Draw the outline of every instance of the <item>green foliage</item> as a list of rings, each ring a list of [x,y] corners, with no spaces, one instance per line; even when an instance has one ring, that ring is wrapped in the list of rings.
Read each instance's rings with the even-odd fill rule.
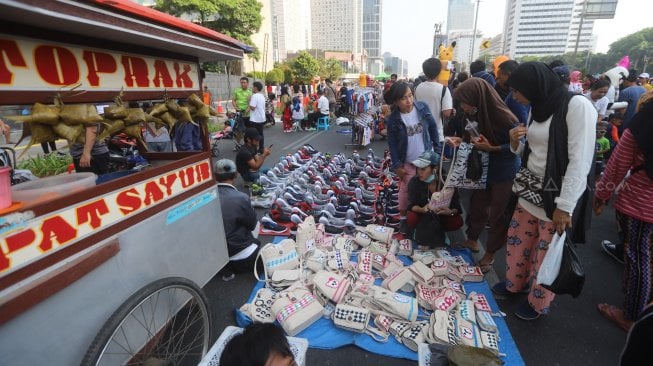
[[[275,67],[275,68],[269,71],[266,75],[265,79],[267,83],[275,83],[279,84],[283,82],[284,82],[284,72],[281,68],[277,67]]]
[[[308,83],[312,80],[314,76],[318,75],[320,70],[320,65],[318,61],[311,55],[305,51],[301,51],[299,55],[296,59],[292,61],[292,68],[295,74],[295,78],[300,82],[304,83]]]
[[[627,54],[632,62],[630,67],[639,71],[644,70],[645,66],[649,68],[653,66],[653,28],[646,28],[626,36],[611,44],[607,54],[589,54],[586,52],[578,52],[575,59],[572,52],[561,55],[545,56],[540,57],[536,56],[525,56],[519,59],[518,62],[535,61],[540,61],[548,63],[554,60],[561,60],[584,73],[602,73],[614,67],[619,60]],[[647,65],[644,65],[646,55],[649,59]]]
[[[335,80],[339,78],[344,72],[340,63],[340,62],[334,59],[329,59],[325,60],[323,59],[318,59],[320,66],[320,70],[319,74],[322,79],[330,78],[331,80]]]
[[[252,71],[254,72],[249,72],[245,75],[248,77],[254,78],[256,80],[264,80],[266,77],[266,73],[262,71]]]
[[[205,27],[210,28],[250,45],[254,45],[250,35],[257,33],[260,28],[262,20],[261,11],[262,5],[256,0],[157,0],[155,8],[159,10],[175,16],[180,16],[183,14],[190,14],[192,20],[198,22]],[[251,56],[258,61],[259,54],[258,49]]]
[[[36,176],[40,178],[43,177],[57,175],[66,172],[68,167],[73,161],[72,157],[68,154],[63,155],[55,152],[47,155],[40,155],[21,161],[17,164],[17,168],[31,171]]]

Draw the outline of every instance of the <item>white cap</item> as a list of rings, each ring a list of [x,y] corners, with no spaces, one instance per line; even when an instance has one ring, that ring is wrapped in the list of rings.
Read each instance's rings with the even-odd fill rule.
[[[641,73],[639,76],[639,78],[648,78],[646,79],[650,78],[650,75],[647,73]]]

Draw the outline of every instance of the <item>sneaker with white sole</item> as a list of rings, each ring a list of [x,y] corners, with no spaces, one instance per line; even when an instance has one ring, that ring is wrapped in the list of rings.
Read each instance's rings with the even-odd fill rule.
[[[270,195],[268,196],[254,196],[250,199],[252,207],[265,208],[270,208],[274,200],[273,201],[274,196]]]
[[[624,255],[623,244],[617,244],[613,243],[608,240],[604,240],[601,242],[601,246],[604,252],[616,261],[624,265]]]
[[[286,227],[278,224],[273,220],[267,216],[263,216],[261,220],[261,225],[262,227],[261,231],[265,233],[273,233],[278,234],[283,233],[287,231]]]

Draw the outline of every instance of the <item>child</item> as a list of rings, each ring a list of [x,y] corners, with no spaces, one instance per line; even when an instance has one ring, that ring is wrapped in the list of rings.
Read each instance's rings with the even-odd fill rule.
[[[301,123],[304,119],[304,110],[303,106],[299,97],[293,97],[292,116],[292,125],[291,129],[284,132],[291,132],[294,128],[294,130],[298,130]]]
[[[284,108],[282,117],[283,127],[284,132],[289,132],[292,128],[292,119],[291,102],[287,102],[283,107]]]
[[[266,123],[270,123],[274,126],[275,118],[275,113],[274,102],[277,96],[273,93],[268,93],[265,105]]]
[[[611,140],[611,146],[614,147],[618,142],[620,137],[618,131],[623,122],[624,117],[622,113],[616,112],[609,116],[608,121],[610,124],[610,128],[609,140]]]
[[[381,135],[382,139],[385,139],[387,136],[387,131],[385,123],[386,118],[390,115],[390,109],[389,105],[385,104],[384,103],[381,107],[381,111],[377,127],[379,135]]]
[[[602,124],[597,125],[596,138],[595,162],[596,166],[596,177],[600,176],[604,168],[605,154],[610,152],[610,144],[609,140],[605,136],[606,130],[606,126]]]

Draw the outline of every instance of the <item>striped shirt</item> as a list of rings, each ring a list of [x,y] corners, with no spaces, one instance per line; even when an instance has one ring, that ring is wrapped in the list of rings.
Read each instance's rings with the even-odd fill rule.
[[[644,156],[638,146],[630,129],[626,129],[612,155],[600,181],[596,185],[596,198],[607,201],[616,189],[617,196],[614,206],[617,210],[636,219],[649,223],[653,223],[653,180],[649,178],[644,168],[629,176],[626,177],[630,169],[644,164]]]

